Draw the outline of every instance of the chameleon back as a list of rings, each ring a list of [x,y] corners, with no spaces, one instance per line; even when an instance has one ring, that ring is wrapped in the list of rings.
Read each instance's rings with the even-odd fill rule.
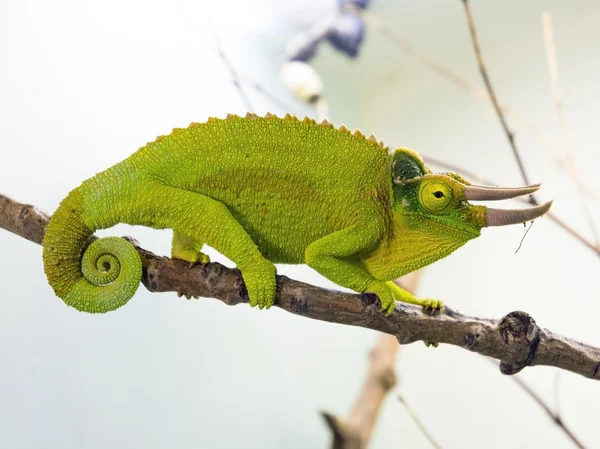
[[[187,128],[174,130],[171,135],[160,137],[132,155],[130,163],[147,172],[152,177],[170,186],[206,195],[225,204],[234,217],[250,235],[265,257],[275,262],[288,263],[304,263],[304,249],[318,238],[349,226],[354,216],[361,214],[367,208],[385,215],[391,196],[390,166],[387,149],[357,132],[353,135],[346,128],[336,129],[330,124],[317,124],[312,120],[300,121],[290,115],[283,119],[273,116],[244,118],[231,116],[225,120],[211,119],[207,123],[193,124]]]

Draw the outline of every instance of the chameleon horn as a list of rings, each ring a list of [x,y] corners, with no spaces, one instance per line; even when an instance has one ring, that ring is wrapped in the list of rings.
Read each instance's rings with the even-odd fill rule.
[[[464,194],[466,200],[482,201],[501,200],[515,198],[520,196],[532,194],[540,188],[541,184],[534,184],[529,186],[519,187],[513,187],[507,188],[470,185],[464,187]]]
[[[523,223],[533,220],[543,215],[548,212],[552,204],[552,200],[544,204],[532,208],[509,210],[487,208],[487,226],[500,226]]]

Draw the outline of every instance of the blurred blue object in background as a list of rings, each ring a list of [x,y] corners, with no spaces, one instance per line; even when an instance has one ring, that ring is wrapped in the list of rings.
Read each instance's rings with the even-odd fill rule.
[[[356,13],[348,12],[340,15],[333,23],[326,36],[329,41],[335,48],[353,58],[357,56],[359,49],[364,37],[365,31],[365,24],[361,18]],[[366,4],[368,2],[356,2]]]
[[[315,56],[319,44],[319,40],[305,39],[299,39],[293,42],[296,44],[293,49],[289,55],[288,60],[292,61],[296,61],[307,62]]]
[[[338,3],[341,11],[345,9],[346,5],[353,5],[362,9],[366,9],[369,3],[369,0],[338,0]]]

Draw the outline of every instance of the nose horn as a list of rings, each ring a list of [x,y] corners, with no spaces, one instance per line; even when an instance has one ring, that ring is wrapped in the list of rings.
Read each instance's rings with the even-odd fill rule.
[[[494,187],[471,185],[464,187],[464,191],[465,199],[471,201],[488,201],[509,199],[531,194],[535,192],[540,188],[541,184],[534,184],[522,187],[511,187],[507,188],[503,187]]]
[[[486,208],[487,216],[487,227],[496,226],[500,226],[523,223],[533,220],[543,215],[548,212],[552,204],[552,200],[546,203],[532,208],[511,210]]]

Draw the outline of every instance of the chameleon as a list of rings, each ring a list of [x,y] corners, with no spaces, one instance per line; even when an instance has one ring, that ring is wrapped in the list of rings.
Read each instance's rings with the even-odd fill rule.
[[[534,193],[541,185],[506,188],[473,185],[457,173],[433,173],[417,152],[408,148],[390,148],[357,130],[353,133],[343,125],[337,128],[326,120],[319,123],[309,118],[299,119],[289,114],[282,118],[269,113],[262,117],[249,112],[245,117],[229,115],[224,119],[211,118],[155,139],[124,160],[86,180],[63,199],[49,221],[43,242],[43,267],[49,283],[56,295],[73,308],[90,313],[105,313],[121,307],[134,296],[142,276],[142,262],[133,244],[120,237],[91,238],[95,231],[121,223],[173,230],[171,256],[195,264],[209,263],[209,257],[201,251],[206,244],[231,259],[241,271],[251,307],[268,308],[274,304],[276,290],[276,264],[306,264],[341,287],[378,296],[382,312],[392,313],[397,300],[432,309],[444,308],[440,300],[417,298],[394,283],[395,279],[441,259],[480,235],[483,227],[524,223],[546,214],[552,202],[523,209],[493,209],[470,201],[507,199]]]

